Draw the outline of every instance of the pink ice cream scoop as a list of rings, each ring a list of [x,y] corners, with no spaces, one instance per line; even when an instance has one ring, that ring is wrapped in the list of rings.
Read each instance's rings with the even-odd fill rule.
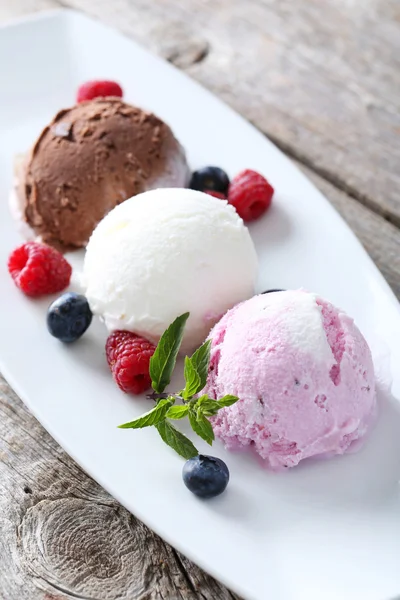
[[[213,421],[214,431],[230,450],[252,446],[271,469],[296,466],[301,460],[311,456],[342,454],[354,448],[365,435],[372,421],[376,406],[374,369],[370,350],[366,341],[350,317],[317,295],[301,291],[286,291],[255,296],[230,310],[214,327],[209,336],[212,340],[210,368],[205,390],[213,399],[228,394],[236,394],[240,399],[237,403],[220,411]]]

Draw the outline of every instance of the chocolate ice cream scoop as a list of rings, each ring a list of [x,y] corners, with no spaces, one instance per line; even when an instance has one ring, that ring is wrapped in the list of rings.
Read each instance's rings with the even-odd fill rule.
[[[42,241],[65,250],[85,246],[96,225],[112,208],[134,195],[157,187],[186,187],[189,171],[183,149],[168,126],[155,115],[129,105],[116,98],[101,98],[79,104],[69,109],[60,111],[43,131],[25,160],[19,163],[15,199],[18,205],[16,209],[34,232]]]

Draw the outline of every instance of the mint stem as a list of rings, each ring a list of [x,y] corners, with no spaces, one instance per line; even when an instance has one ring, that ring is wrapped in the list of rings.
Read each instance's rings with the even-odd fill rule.
[[[146,395],[146,398],[155,401],[161,399],[167,399],[170,395],[171,394],[163,393],[158,393],[154,392]]]
[[[207,341],[195,351],[191,357],[186,356],[184,366],[185,388],[174,394],[163,392],[170,382],[181,344],[185,325],[190,313],[185,313],[177,318],[167,329],[161,337],[156,349],[150,361],[149,371],[151,376],[153,392],[145,396],[150,400],[154,400],[154,407],[141,416],[119,427],[125,429],[137,429],[152,426],[156,427],[163,441],[183,457],[188,459],[197,455],[198,451],[191,441],[172,424],[171,420],[180,420],[187,417],[194,432],[211,446],[214,439],[214,433],[209,417],[215,416],[219,410],[228,407],[238,401],[238,397],[231,395],[226,395],[218,400],[210,398],[205,394],[199,396],[206,384],[210,359],[211,339]],[[181,403],[175,406],[176,401]]]
[[[146,395],[146,398],[152,400],[156,401],[161,399],[174,398],[176,402],[177,399],[186,403],[185,399],[179,394],[175,394],[159,393],[154,392]]]

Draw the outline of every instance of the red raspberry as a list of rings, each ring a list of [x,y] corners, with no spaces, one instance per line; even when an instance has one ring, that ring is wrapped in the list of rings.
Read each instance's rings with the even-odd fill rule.
[[[206,189],[204,192],[214,197],[220,199],[225,200],[227,199],[225,194],[216,190]]]
[[[233,205],[241,218],[245,221],[250,221],[258,219],[270,206],[274,192],[274,189],[262,175],[252,170],[244,170],[233,179],[228,190],[228,202]]]
[[[151,379],[149,373],[149,366],[151,357],[156,349],[154,345],[133,333],[126,331],[114,331],[108,338],[106,344],[106,357],[114,378],[121,390],[127,393],[140,394],[147,390],[151,385]]]
[[[117,330],[110,334],[106,342],[106,354],[107,362],[111,369],[111,371],[117,359],[117,354],[118,348],[122,342],[123,342],[127,339],[130,339],[130,337],[136,335],[127,331]]]
[[[14,250],[9,257],[8,262],[8,270],[16,285],[27,295],[32,297],[59,292],[66,288],[69,284],[72,271],[71,265],[66,260],[63,255],[53,248],[44,244],[33,242],[27,242]]]
[[[123,98],[123,91],[121,87],[118,83],[111,81],[104,80],[104,81],[95,81],[89,81],[81,85],[78,90],[77,95],[77,103],[79,103],[87,100],[91,100],[98,97],[104,97],[111,96]]]

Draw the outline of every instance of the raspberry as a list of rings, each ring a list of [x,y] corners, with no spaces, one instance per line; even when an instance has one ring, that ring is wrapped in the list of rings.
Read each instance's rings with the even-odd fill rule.
[[[77,95],[77,103],[79,103],[87,100],[91,100],[98,97],[104,97],[111,96],[123,98],[123,91],[121,87],[118,83],[111,81],[103,80],[105,81],[99,81],[95,80],[93,81],[89,81],[81,85],[78,90]]]
[[[121,330],[117,330],[110,334],[106,342],[106,354],[107,362],[111,369],[111,371],[117,359],[117,352],[119,347],[125,340],[129,340],[133,337],[137,337],[136,335],[130,332]]]
[[[145,339],[140,337],[133,333],[126,331],[114,331],[108,338],[106,344],[106,357],[114,378],[121,390],[127,393],[140,394],[147,390],[151,385],[151,379],[149,373],[149,367],[151,356],[154,354],[155,346]]]
[[[207,189],[203,191],[204,192],[214,197],[219,199],[226,200],[226,195],[223,193],[215,190]]]
[[[14,250],[9,257],[8,262],[8,270],[16,285],[27,295],[33,297],[48,294],[52,294],[63,290],[69,285],[72,269],[70,265],[63,256],[63,255],[53,248],[44,244],[33,242],[27,242]]]
[[[274,189],[262,175],[252,170],[244,170],[233,179],[228,190],[228,202],[233,205],[241,218],[245,221],[250,221],[258,219],[270,206],[274,192]]]

